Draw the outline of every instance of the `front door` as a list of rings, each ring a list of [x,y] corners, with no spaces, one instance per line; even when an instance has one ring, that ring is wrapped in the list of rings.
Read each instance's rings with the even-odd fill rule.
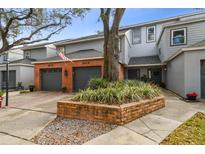
[[[154,83],[159,84],[161,83],[162,77],[162,72],[161,68],[150,68],[152,69],[148,69],[148,79]]]

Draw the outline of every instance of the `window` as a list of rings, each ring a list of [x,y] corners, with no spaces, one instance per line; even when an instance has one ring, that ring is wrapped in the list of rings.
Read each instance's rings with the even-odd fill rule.
[[[172,46],[179,45],[184,45],[188,42],[185,41],[187,41],[186,36],[186,28],[181,28],[183,29],[171,30],[171,44]]]
[[[60,52],[65,54],[65,47],[59,47],[59,50]]]
[[[7,60],[7,56],[9,55],[5,54],[3,56],[3,61],[6,62]]]
[[[140,69],[129,69],[128,72],[128,79],[131,80],[140,80]]]
[[[159,51],[159,55],[161,55],[161,49],[160,47],[158,53]]]
[[[155,40],[155,32],[156,34],[155,30],[155,26],[149,26],[151,27],[147,27],[147,42],[154,42]]]
[[[27,50],[24,54],[25,58],[30,58],[30,52],[28,51]]]
[[[132,43],[135,44],[140,44],[141,42],[141,28],[135,28],[134,30],[133,28],[132,35]]]
[[[123,38],[120,38],[119,41],[119,51],[122,52],[123,48]]]

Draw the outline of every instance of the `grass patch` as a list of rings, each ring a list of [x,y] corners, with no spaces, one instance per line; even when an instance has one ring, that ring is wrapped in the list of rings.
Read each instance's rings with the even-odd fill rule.
[[[205,114],[200,112],[198,112],[192,117],[191,118],[181,125],[176,129],[161,142],[161,144],[170,145],[205,145]]]
[[[146,83],[141,81],[133,80],[119,81],[113,82],[109,82],[103,79],[99,78],[96,79],[92,79],[89,83],[89,87],[86,89],[81,91],[75,95],[71,99],[74,101],[88,102],[92,102],[104,104],[117,105],[125,103],[133,102],[142,100],[147,99],[151,99],[162,94],[159,87],[153,84]]]
[[[21,90],[20,93],[21,94],[29,93],[31,91],[27,90]]]

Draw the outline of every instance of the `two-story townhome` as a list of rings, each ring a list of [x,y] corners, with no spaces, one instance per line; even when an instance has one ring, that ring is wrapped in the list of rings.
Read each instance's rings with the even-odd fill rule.
[[[52,56],[56,56],[56,50],[54,51],[52,47],[53,47],[53,45],[49,43],[39,43],[41,44],[30,45],[16,48],[12,49],[4,54],[1,55],[0,60],[1,64],[0,65],[0,85],[1,89],[5,89],[6,85],[6,60],[8,55],[9,65],[9,89],[14,89],[18,88],[19,82],[26,90],[30,84],[34,84],[34,66],[31,62],[35,61],[51,57]]]
[[[203,59],[205,59],[205,52],[203,51],[205,43],[205,12],[199,12],[190,14],[173,17],[124,27],[120,27],[120,50],[119,73],[119,79],[128,79],[147,80],[152,81],[167,88],[180,95],[185,97],[188,92],[194,91],[198,93],[201,98],[205,97],[205,63]],[[68,40],[61,41],[53,43],[58,51],[65,52],[63,53],[73,61],[63,61],[57,56],[40,60],[32,63],[35,65],[35,84],[37,90],[58,90],[65,89],[70,92],[85,88],[90,78],[102,76],[103,62],[103,34],[99,32],[99,34]]]
[[[12,63],[9,68],[9,86],[10,88],[14,88],[16,85],[16,78],[19,78],[17,77],[16,77],[18,73],[17,71],[16,73],[16,70],[18,66],[19,65],[13,62],[16,61],[17,61],[23,58],[23,51],[19,48],[14,48],[10,50],[9,51],[4,53],[0,55],[0,89],[1,89],[5,88],[6,82],[6,64],[7,58],[11,63],[12,61]]]

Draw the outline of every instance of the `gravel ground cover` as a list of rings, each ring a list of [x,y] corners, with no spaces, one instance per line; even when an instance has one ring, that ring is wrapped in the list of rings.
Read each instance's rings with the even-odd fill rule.
[[[32,139],[33,142],[37,144],[48,145],[77,145],[82,144],[100,135],[108,132],[117,127],[116,125],[107,124],[98,122],[95,122],[83,120],[67,119],[59,117],[56,118],[56,119],[49,124],[38,134]]]

